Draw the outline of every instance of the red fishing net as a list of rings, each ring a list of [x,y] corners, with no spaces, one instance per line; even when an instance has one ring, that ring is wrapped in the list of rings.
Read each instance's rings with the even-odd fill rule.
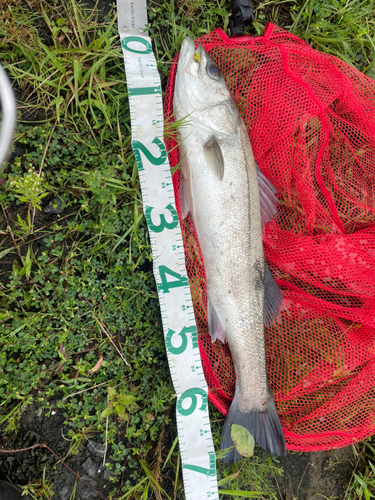
[[[220,28],[198,39],[222,72],[247,127],[255,158],[261,170],[278,191],[279,205],[275,221],[267,224],[264,234],[264,251],[272,272],[284,295],[282,322],[265,330],[267,352],[268,374],[289,450],[316,451],[346,446],[375,433],[375,97],[375,82],[341,60],[316,51],[297,37],[269,23],[262,37],[245,37],[229,39]],[[219,341],[213,344],[208,334],[204,268],[193,223],[189,216],[181,223],[185,247],[186,261],[199,333],[201,355],[212,402],[225,416],[234,393],[235,377],[229,349]],[[172,65],[165,98],[166,116],[171,116],[176,67]],[[179,159],[175,141],[169,139],[167,145],[172,166],[177,166]],[[178,209],[179,205],[179,169],[173,177]]]

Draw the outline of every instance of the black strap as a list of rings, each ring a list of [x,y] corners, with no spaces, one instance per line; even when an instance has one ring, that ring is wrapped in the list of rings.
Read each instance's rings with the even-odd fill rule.
[[[232,0],[232,14],[229,19],[229,28],[232,35],[242,36],[245,26],[249,25],[254,21],[254,17],[252,8],[252,4],[250,0]]]

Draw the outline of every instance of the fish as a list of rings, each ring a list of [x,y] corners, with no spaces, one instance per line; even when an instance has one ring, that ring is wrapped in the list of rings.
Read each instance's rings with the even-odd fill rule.
[[[264,225],[275,216],[277,203],[276,190],[256,165],[246,127],[221,73],[201,44],[196,48],[193,38],[185,37],[179,55],[174,91],[173,104],[179,136],[181,181],[180,196],[182,220],[190,214],[195,227],[203,259],[206,277],[208,326],[212,342],[219,340],[228,343],[232,356],[236,378],[235,393],[222,430],[221,449],[231,448],[224,459],[225,464],[237,462],[241,457],[233,444],[230,427],[235,424],[245,427],[252,435],[256,443],[271,455],[278,456],[286,454],[285,438],[267,377],[264,326],[272,325],[279,318],[282,301],[282,293],[272,275],[264,255],[262,237]]]

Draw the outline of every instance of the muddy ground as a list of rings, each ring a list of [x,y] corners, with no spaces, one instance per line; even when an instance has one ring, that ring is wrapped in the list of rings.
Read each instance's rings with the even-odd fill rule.
[[[113,475],[110,468],[102,466],[105,452],[103,444],[92,439],[85,442],[76,455],[71,455],[65,460],[63,465],[58,459],[63,460],[68,452],[70,444],[65,437],[64,418],[62,410],[51,411],[51,417],[38,416],[37,407],[30,406],[22,415],[18,432],[12,436],[0,435],[0,448],[11,450],[22,450],[39,444],[48,446],[48,448],[39,446],[28,450],[7,454],[0,454],[0,480],[7,480],[19,485],[35,484],[40,483],[45,468],[50,478],[53,470],[53,500],[70,500],[74,488],[76,491],[76,500],[88,500],[106,497],[109,492],[115,489],[115,483],[110,479]],[[122,486],[118,481],[117,486]]]
[[[70,444],[64,437],[64,417],[61,411],[52,412],[51,417],[38,416],[37,407],[30,407],[22,415],[18,432],[11,436],[0,433],[0,448],[19,450],[39,444],[46,444],[49,448],[39,447],[15,453],[0,454],[0,480],[7,480],[22,485],[40,482],[45,468],[50,471],[54,470],[53,500],[69,500],[75,488],[76,500],[90,500],[106,497],[110,491],[121,489],[121,482],[114,482],[111,471],[103,466],[104,445],[94,438],[86,441],[75,456],[70,456],[65,462],[65,466],[57,459],[66,457]],[[317,500],[323,498],[345,499],[346,494],[356,460],[353,450],[350,447],[331,451],[311,453],[290,453],[279,461],[284,470],[284,478],[273,478],[280,500]],[[86,0],[85,3],[92,7],[97,6],[102,17],[110,11],[110,2],[106,0]],[[122,479],[126,480],[126,474]]]
[[[276,484],[279,494],[279,498],[283,500],[317,500],[327,497],[327,498],[344,499],[346,495],[347,490],[352,474],[356,459],[351,447],[348,447],[330,451],[306,453],[288,453],[287,457],[280,459],[280,463],[283,467],[284,471],[284,477],[276,479]]]
[[[56,457],[63,459],[66,455],[70,444],[64,437],[64,417],[61,410],[51,413],[51,417],[38,416],[37,408],[31,406],[22,415],[18,432],[13,436],[0,435],[0,448],[13,449],[23,449],[39,444],[46,444],[50,449],[39,447],[10,454],[0,454],[0,480],[8,480],[20,485],[36,483],[42,479],[44,467],[48,471],[54,471],[53,500],[69,500],[75,487],[77,500],[91,500],[106,497],[109,492],[121,489],[122,481],[114,482],[111,470],[103,466],[104,445],[93,437],[86,441],[75,456],[69,456],[64,466]],[[318,500],[324,498],[344,499],[349,484],[356,459],[351,447],[331,451],[308,453],[289,452],[287,457],[278,459],[284,470],[284,478],[272,478],[280,500]],[[126,480],[126,472],[121,480]]]

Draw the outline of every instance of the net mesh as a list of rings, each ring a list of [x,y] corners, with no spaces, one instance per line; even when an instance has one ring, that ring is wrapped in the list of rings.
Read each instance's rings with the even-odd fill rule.
[[[198,39],[222,72],[247,127],[256,162],[278,191],[279,204],[276,220],[267,224],[264,234],[264,251],[273,274],[283,292],[284,301],[281,323],[265,330],[268,375],[289,449],[303,451],[325,450],[348,445],[374,434],[375,416],[375,144],[375,82],[339,59],[316,51],[297,37],[269,23],[262,37],[245,37],[229,39],[220,28]],[[211,402],[225,415],[234,394],[235,376],[229,348],[217,340],[213,345],[208,333],[204,266],[195,229],[189,216],[181,221],[187,267],[198,328],[200,349]],[[165,109],[167,118],[173,114],[173,92],[177,65],[172,65],[165,94]],[[179,160],[175,139],[169,137],[167,147],[172,167],[177,167]],[[179,169],[173,176],[177,207],[180,213],[179,190]]]

